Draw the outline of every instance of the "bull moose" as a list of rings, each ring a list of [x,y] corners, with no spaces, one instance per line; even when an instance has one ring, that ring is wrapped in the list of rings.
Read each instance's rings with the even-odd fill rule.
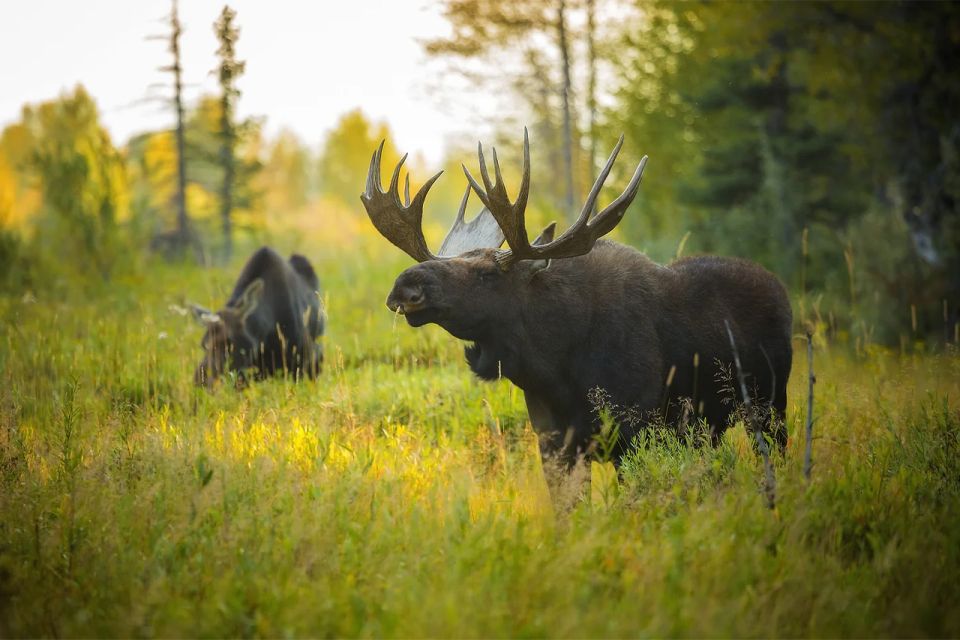
[[[686,258],[661,266],[633,248],[601,238],[615,228],[638,192],[647,157],[642,158],[622,195],[593,216],[597,198],[624,141],[622,136],[591,189],[577,221],[555,240],[552,223],[531,244],[525,229],[525,212],[530,186],[529,140],[524,130],[522,180],[516,200],[510,203],[494,148],[493,155],[494,181],[490,180],[482,145],[477,145],[482,187],[463,166],[468,183],[455,221],[436,256],[429,251],[421,226],[425,197],[440,173],[429,179],[410,201],[408,175],[403,202],[397,186],[405,155],[395,169],[387,191],[383,191],[380,174],[383,144],[373,153],[362,201],[374,226],[387,239],[419,263],[399,274],[385,304],[415,328],[433,322],[468,344],[464,352],[471,370],[483,380],[506,377],[523,391],[531,423],[538,434],[542,453],[569,463],[592,447],[602,426],[596,404],[597,392],[626,415],[641,416],[620,426],[620,437],[611,454],[618,462],[635,434],[657,416],[676,424],[685,406],[695,419],[704,419],[714,442],[727,427],[734,409],[723,374],[731,375],[734,351],[726,327],[730,329],[755,405],[769,407],[763,427],[781,447],[786,440],[783,422],[792,356],[791,337],[792,314],[786,291],[776,277],[758,265],[741,259],[709,256]],[[471,189],[485,206],[469,224],[463,220]]]
[[[270,247],[262,247],[253,254],[244,267],[226,304],[215,313],[196,305],[191,305],[195,316],[206,325],[206,331],[201,342],[205,353],[194,374],[196,384],[210,387],[226,371],[235,371],[243,381],[246,370],[253,369],[257,379],[283,372],[290,372],[296,380],[305,375],[312,378],[319,374],[323,358],[322,347],[316,341],[323,333],[325,320],[319,296],[319,280],[311,264],[304,256],[293,254],[287,262]]]

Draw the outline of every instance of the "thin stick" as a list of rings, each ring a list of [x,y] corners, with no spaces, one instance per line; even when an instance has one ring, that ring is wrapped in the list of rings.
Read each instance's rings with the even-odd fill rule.
[[[812,333],[808,330],[807,335],[808,344],[807,351],[809,376],[808,391],[808,404],[806,426],[806,444],[804,462],[804,477],[809,481],[811,476],[812,462],[812,442],[814,394],[814,385],[816,381],[813,366],[813,352]]]
[[[752,409],[752,403],[747,388],[740,361],[739,355],[728,320],[724,320],[725,325],[733,353],[739,383],[744,404],[757,446],[762,458],[765,472],[764,492],[767,500],[767,506],[770,510],[775,508],[776,494],[776,482],[774,472],[770,458],[770,453],[768,444],[756,422],[756,417]]]

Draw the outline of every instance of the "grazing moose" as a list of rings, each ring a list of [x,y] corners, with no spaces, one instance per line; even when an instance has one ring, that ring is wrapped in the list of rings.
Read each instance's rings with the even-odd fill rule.
[[[489,177],[481,145],[478,150],[483,187],[463,168],[469,183],[454,224],[436,257],[428,248],[421,229],[424,200],[439,173],[428,180],[410,202],[408,179],[404,203],[399,199],[398,182],[403,158],[395,169],[387,192],[382,191],[380,169],[383,144],[373,155],[362,201],[377,231],[419,263],[400,273],[385,303],[415,328],[433,322],[469,344],[464,351],[471,370],[482,379],[505,377],[523,390],[530,420],[539,437],[542,453],[569,463],[592,446],[601,426],[594,398],[598,390],[612,404],[641,418],[622,425],[613,454],[618,461],[641,425],[658,414],[672,423],[681,420],[682,407],[692,408],[693,418],[704,418],[715,441],[727,426],[734,408],[722,375],[732,373],[733,351],[726,328],[729,324],[746,378],[758,405],[771,407],[764,427],[782,447],[787,438],[782,426],[786,403],[786,386],[792,362],[791,334],[792,314],[786,292],[777,278],[756,264],[744,260],[709,256],[681,259],[663,267],[630,247],[601,238],[617,225],[638,192],[647,157],[642,158],[623,194],[593,216],[598,195],[622,146],[622,136],[593,186],[577,221],[555,240],[553,223],[531,244],[523,222],[530,186],[529,142],[524,131],[522,182],[516,200],[510,203],[494,149],[494,182]],[[486,206],[473,221],[463,222],[471,188]],[[498,249],[505,239],[509,249]]]
[[[315,340],[324,333],[324,316],[319,297],[319,281],[309,261],[304,256],[293,254],[287,262],[271,248],[263,247],[255,252],[245,266],[226,305],[215,313],[193,304],[193,314],[207,326],[201,344],[205,353],[195,372],[195,383],[209,387],[226,371],[236,371],[242,381],[246,370],[255,368],[255,378],[259,379],[283,371],[291,372],[296,379],[306,375],[313,379],[320,371],[323,357],[322,348]]]

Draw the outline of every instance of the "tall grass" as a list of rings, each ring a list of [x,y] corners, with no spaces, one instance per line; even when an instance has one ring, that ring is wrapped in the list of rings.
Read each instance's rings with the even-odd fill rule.
[[[274,379],[238,392],[226,384],[212,394],[191,387],[201,330],[169,308],[190,299],[214,305],[225,300],[238,269],[188,270],[159,266],[104,286],[60,287],[64,293],[0,298],[0,635],[91,636],[634,636],[959,635],[960,611],[960,361],[954,353],[892,354],[874,347],[853,356],[841,345],[822,345],[817,353],[817,418],[812,481],[802,473],[806,372],[804,349],[798,347],[787,415],[791,437],[785,457],[777,460],[777,509],[765,508],[760,464],[741,425],[729,431],[718,448],[693,447],[653,431],[628,458],[611,491],[592,492],[575,474],[548,493],[521,394],[508,383],[479,383],[464,365],[461,344],[435,327],[413,330],[386,310],[382,302],[403,261],[374,244],[348,252],[311,252],[327,293],[329,320],[324,374],[313,384]]]

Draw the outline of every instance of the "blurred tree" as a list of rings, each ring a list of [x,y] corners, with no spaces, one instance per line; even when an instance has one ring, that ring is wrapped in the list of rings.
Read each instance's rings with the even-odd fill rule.
[[[174,199],[176,210],[176,232],[172,234],[163,234],[157,238],[160,244],[166,245],[173,253],[180,254],[189,246],[193,246],[198,261],[204,262],[203,248],[199,238],[192,230],[187,209],[187,188],[185,115],[183,95],[181,54],[180,47],[180,39],[183,30],[178,15],[178,7],[177,0],[172,0],[169,18],[170,32],[166,38],[169,43],[169,50],[174,59],[170,66],[161,67],[161,71],[170,72],[173,77],[173,95],[172,100],[176,121],[174,132],[176,155],[176,189],[174,193]]]
[[[316,164],[309,151],[292,131],[282,130],[267,146],[263,168],[258,177],[257,182],[264,195],[264,207],[275,217],[303,207],[312,196],[316,195],[316,182],[313,169]]]
[[[50,214],[52,224],[43,225],[40,232],[49,246],[60,246],[60,259],[73,259],[75,268],[82,270],[86,264],[93,265],[102,277],[108,277],[115,262],[119,257],[116,243],[117,221],[124,216],[128,206],[128,193],[123,160],[100,123],[96,106],[84,89],[78,86],[72,93],[34,107],[24,107],[23,121],[30,134],[32,146],[28,165],[38,179],[45,212]]]
[[[319,161],[319,176],[321,192],[337,198],[353,209],[363,210],[358,199],[365,185],[372,152],[385,140],[381,171],[388,173],[384,178],[385,182],[389,180],[389,173],[399,159],[390,131],[385,123],[373,123],[358,109],[343,115],[328,136],[323,146]]]
[[[18,228],[22,232],[39,211],[42,199],[34,178],[29,170],[29,165],[32,155],[34,141],[28,128],[22,120],[6,127],[0,135],[0,181],[0,201],[4,202],[4,213],[0,214],[0,227]]]
[[[444,16],[453,28],[452,36],[428,41],[424,47],[429,55],[488,61],[495,58],[497,73],[492,78],[470,73],[472,79],[507,81],[518,97],[525,102],[536,122],[533,127],[537,142],[533,150],[541,162],[546,161],[549,183],[556,183],[556,175],[562,176],[562,196],[556,202],[568,219],[577,213],[577,183],[575,175],[580,155],[580,134],[575,111],[573,40],[579,36],[570,32],[570,15],[573,5],[564,0],[528,0],[506,3],[489,0],[444,0],[441,4]],[[519,69],[503,62],[504,57],[522,61]],[[559,133],[554,122],[555,111],[559,111]],[[596,58],[591,46],[589,64],[595,64]],[[592,106],[589,91],[587,95],[587,112]],[[592,41],[594,24],[590,22],[589,37]],[[594,15],[592,2],[589,10],[591,19]],[[554,98],[559,98],[559,104],[554,106]],[[558,142],[558,152],[552,151]]]
[[[596,44],[597,35],[596,14],[596,0],[585,0],[586,18],[586,26],[585,33],[587,49],[586,55],[587,69],[587,81],[586,106],[588,117],[587,127],[588,143],[588,179],[592,178],[596,170],[597,142],[597,76],[598,70]]]
[[[221,107],[220,97],[203,96],[185,118],[184,163],[189,178],[185,194],[185,201],[191,213],[191,232],[196,240],[211,233],[218,219],[222,223],[222,202],[219,196],[223,187],[224,169],[222,164]],[[133,197],[140,215],[154,231],[152,243],[155,249],[166,251],[177,249],[167,246],[168,239],[175,242],[178,233],[176,220],[169,220],[170,203],[176,201],[178,189],[178,159],[175,134],[169,130],[144,134],[131,140],[128,149]],[[260,155],[262,151],[261,124],[257,119],[250,118],[235,123],[231,225],[233,231],[258,229],[262,227],[263,204],[258,177],[261,166]]]
[[[802,27],[797,48],[811,72],[807,76],[812,86],[805,106],[812,117],[842,132],[845,146],[861,167],[866,178],[862,186],[878,207],[897,212],[906,224],[913,251],[888,265],[885,278],[898,284],[902,296],[918,309],[918,331],[922,333],[943,327],[946,336],[960,320],[960,93],[960,77],[956,72],[956,60],[960,58],[960,7],[954,3],[912,3],[900,1],[867,7],[852,3],[833,2],[809,7],[797,16]]]
[[[636,204],[620,226],[629,240],[659,260],[668,260],[676,254],[681,240],[691,229],[698,214],[685,195],[689,190],[700,188],[698,177],[701,151],[697,105],[684,97],[688,85],[696,86],[697,80],[688,81],[681,65],[694,51],[698,26],[696,13],[678,11],[678,6],[667,3],[645,3],[641,9],[625,15],[621,33],[603,46],[617,55],[607,54],[613,65],[611,82],[613,99],[602,112],[600,129],[603,138],[610,139],[622,132],[633,144],[625,150],[609,182],[622,185],[643,153],[651,155]],[[694,236],[689,244],[691,248],[697,247],[701,239]]]
[[[818,289],[849,289],[851,306],[858,300],[852,281],[887,292],[879,305],[900,304],[907,299],[940,317],[941,305],[934,298],[947,298],[955,311],[960,293],[957,201],[960,84],[949,66],[958,53],[960,22],[955,5],[894,2],[879,5],[833,2],[782,4],[653,2],[644,5],[627,24],[621,41],[616,106],[607,114],[610,125],[621,126],[650,145],[652,160],[643,191],[643,232],[668,233],[676,239],[688,228],[695,248],[756,257],[793,283]],[[904,228],[874,212],[899,210],[915,242],[913,256],[898,249]],[[886,269],[861,255],[869,245],[888,247],[892,264]],[[810,229],[810,255],[801,254],[802,229]],[[896,320],[880,329],[896,337]],[[873,236],[866,242],[852,234]]]
[[[195,218],[206,221],[207,225],[213,222],[212,217],[219,217],[222,230],[223,214],[222,192],[226,171],[223,161],[223,102],[218,96],[202,96],[195,107],[187,116],[186,135],[186,163],[190,173],[187,193],[199,202],[188,201]],[[262,194],[259,189],[256,178],[263,166],[260,156],[262,152],[261,123],[257,118],[248,118],[233,124],[233,145],[231,203],[231,227],[239,227],[246,219],[247,225],[262,213]]]
[[[10,228],[15,217],[15,204],[17,185],[17,179],[6,158],[0,154],[0,228]]]
[[[235,103],[241,92],[236,88],[236,80],[244,71],[245,63],[237,60],[235,48],[239,35],[239,29],[233,24],[237,13],[225,4],[218,20],[214,24],[214,30],[220,44],[217,53],[220,59],[217,73],[221,89],[220,104],[220,122],[219,135],[221,140],[220,160],[223,171],[223,178],[220,192],[221,202],[221,216],[223,227],[223,259],[228,262],[232,255],[231,213],[234,205],[233,198],[236,178],[235,159],[235,150],[238,136],[235,118]]]

